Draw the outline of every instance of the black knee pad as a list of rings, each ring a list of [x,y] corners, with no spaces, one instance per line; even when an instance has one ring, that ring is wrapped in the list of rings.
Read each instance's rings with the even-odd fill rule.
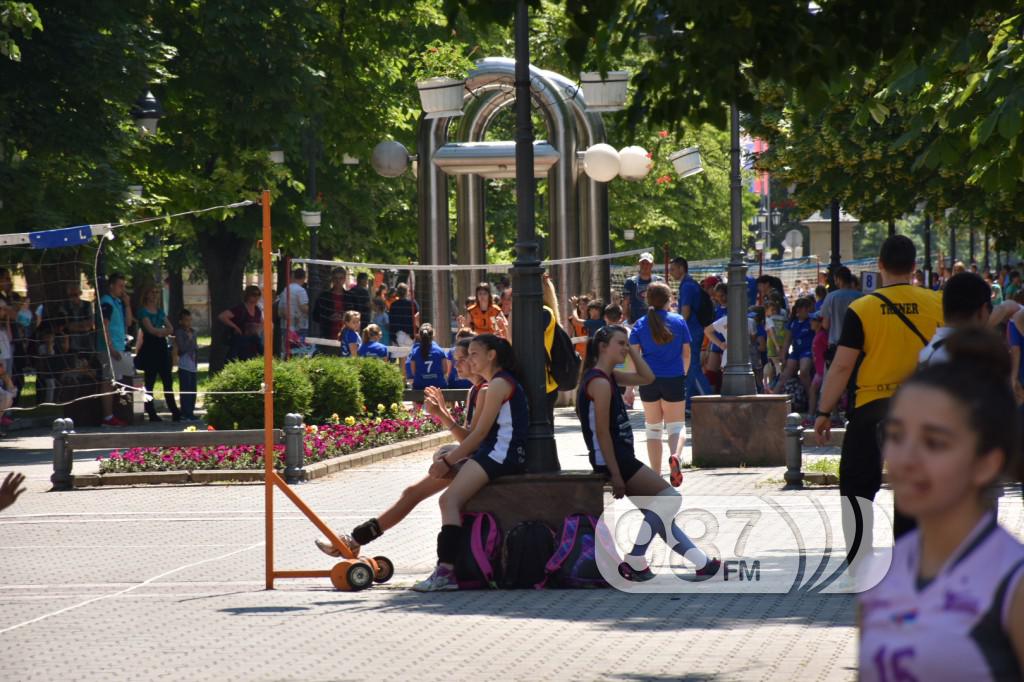
[[[376,518],[373,518],[355,527],[352,532],[352,536],[355,541],[361,545],[365,545],[382,535],[383,533]]]

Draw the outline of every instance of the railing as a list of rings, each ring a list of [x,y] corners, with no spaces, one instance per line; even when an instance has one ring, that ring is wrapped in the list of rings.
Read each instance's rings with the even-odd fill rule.
[[[222,431],[113,432],[76,433],[72,419],[62,418],[53,421],[53,471],[51,478],[54,490],[71,490],[75,484],[72,470],[75,450],[84,450],[149,447],[207,447],[221,445],[263,445],[265,431],[261,429]],[[289,484],[303,480],[304,447],[303,438],[305,430],[302,414],[287,414],[284,429],[274,429],[274,445],[285,444],[286,450],[284,476]]]

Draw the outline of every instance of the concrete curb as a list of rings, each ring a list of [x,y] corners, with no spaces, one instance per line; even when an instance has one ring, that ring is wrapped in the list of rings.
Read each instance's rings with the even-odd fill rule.
[[[161,484],[203,484],[227,482],[263,482],[264,470],[237,469],[171,471],[73,475],[73,488]],[[348,469],[366,465],[401,456],[439,447],[454,441],[450,432],[444,431],[416,438],[314,463],[304,467],[302,481],[309,481]]]

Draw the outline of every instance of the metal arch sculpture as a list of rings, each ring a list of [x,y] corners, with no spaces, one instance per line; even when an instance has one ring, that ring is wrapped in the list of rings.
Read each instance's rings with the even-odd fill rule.
[[[514,103],[514,59],[490,58],[479,61],[467,80],[462,119],[451,135],[452,116],[429,119],[421,115],[417,139],[418,173],[419,254],[423,264],[442,266],[451,264],[448,206],[448,174],[456,174],[457,248],[461,264],[485,265],[484,222],[484,188],[480,164],[473,160],[483,154],[495,173],[515,173],[514,143],[489,147],[481,141],[500,110]],[[531,66],[531,99],[546,121],[549,143],[538,143],[535,171],[547,169],[549,200],[549,256],[554,259],[601,255],[609,251],[608,186],[582,174],[576,151],[606,140],[604,126],[599,113],[588,111],[579,87],[561,75]],[[443,269],[424,273],[418,294],[424,318],[434,322],[439,341],[447,343],[450,337],[449,325],[452,295],[449,275]],[[552,267],[552,276],[563,302],[583,287],[607,298],[609,291],[609,267],[607,261]],[[483,277],[483,270],[459,273],[459,297],[472,295],[472,286]],[[475,168],[477,172],[462,171],[459,166]]]

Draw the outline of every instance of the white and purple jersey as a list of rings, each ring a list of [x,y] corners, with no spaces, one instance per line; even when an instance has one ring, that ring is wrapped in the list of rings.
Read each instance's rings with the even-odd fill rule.
[[[919,532],[914,530],[896,542],[888,575],[877,585],[860,595],[861,629],[859,664],[860,681],[909,682],[932,680],[1021,680],[1022,672],[1008,634],[1009,609],[1015,589],[1024,575],[1024,546],[997,523],[995,514],[987,514],[965,539],[934,578],[922,585],[918,577],[920,544]]]

